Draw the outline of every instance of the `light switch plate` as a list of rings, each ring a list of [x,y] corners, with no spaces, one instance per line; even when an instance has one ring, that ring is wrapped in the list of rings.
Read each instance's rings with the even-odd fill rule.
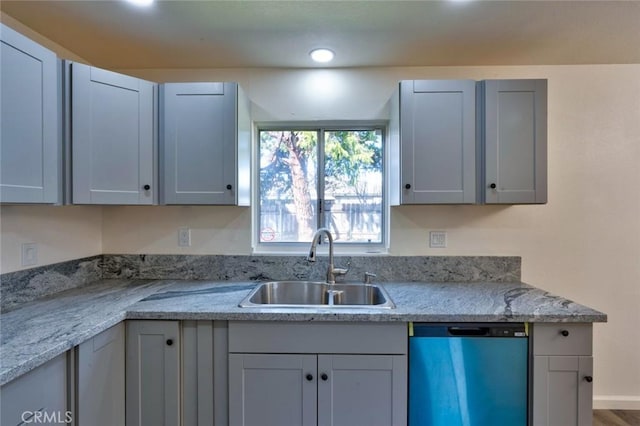
[[[22,243],[22,249],[21,262],[22,266],[30,266],[37,265],[38,261],[38,252],[37,254],[38,249],[36,243]]]
[[[446,231],[430,231],[429,236],[429,244],[430,248],[447,248],[447,235]]]

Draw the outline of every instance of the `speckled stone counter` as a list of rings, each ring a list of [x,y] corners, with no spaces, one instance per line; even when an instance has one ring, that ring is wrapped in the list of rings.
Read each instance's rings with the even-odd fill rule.
[[[259,308],[241,308],[237,305],[257,283],[246,281],[242,282],[117,280],[103,280],[94,284],[57,294],[46,299],[29,303],[20,308],[0,315],[0,384],[4,384],[14,379],[125,319],[163,319],[305,321],[357,321],[492,322],[503,321],[526,322],[606,322],[605,314],[522,283],[455,283],[383,283],[385,288],[396,305],[396,309],[359,308],[281,309]]]

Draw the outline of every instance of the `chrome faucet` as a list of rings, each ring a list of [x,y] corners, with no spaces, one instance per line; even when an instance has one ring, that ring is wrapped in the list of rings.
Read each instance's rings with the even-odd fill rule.
[[[319,228],[313,236],[309,253],[306,259],[310,262],[316,262],[316,247],[323,234],[327,236],[329,243],[329,263],[326,276],[326,282],[330,284],[335,284],[335,277],[341,275],[345,275],[348,271],[348,269],[334,267],[333,242],[333,237],[328,228]]]

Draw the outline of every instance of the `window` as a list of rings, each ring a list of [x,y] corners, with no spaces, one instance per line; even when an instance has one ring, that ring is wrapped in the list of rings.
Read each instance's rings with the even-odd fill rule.
[[[330,229],[337,244],[348,244],[374,250],[385,244],[385,219],[383,153],[383,126],[343,127],[334,126],[319,128],[258,128],[259,177],[256,240],[260,246],[278,246],[282,248],[288,244],[310,242],[316,229],[323,227]]]

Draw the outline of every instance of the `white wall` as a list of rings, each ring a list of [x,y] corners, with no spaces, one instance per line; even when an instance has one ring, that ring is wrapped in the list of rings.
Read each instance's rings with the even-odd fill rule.
[[[21,262],[22,243],[36,243],[38,252],[37,266],[56,263],[101,254],[102,250],[102,208],[97,206],[67,206],[63,207],[49,206],[4,205],[0,206],[0,252],[1,258],[0,273],[6,273],[33,267],[22,267]]]
[[[118,206],[103,207],[103,224],[102,233],[104,253],[164,254],[249,254],[251,250],[251,213],[249,208],[225,206],[214,207],[200,206]],[[191,247],[178,247],[178,230],[181,226],[191,228]]]
[[[396,255],[522,255],[524,281],[608,313],[608,324],[596,324],[594,345],[596,406],[640,408],[640,247],[640,65],[602,65],[592,66],[483,67],[450,67],[326,70],[287,70],[235,69],[213,70],[127,70],[130,74],[155,81],[239,81],[254,103],[254,120],[367,119],[385,116],[386,102],[400,79],[425,78],[548,78],[549,204],[541,206],[428,206],[394,207],[391,216],[391,254]],[[39,242],[39,265],[102,253],[152,253],[245,254],[251,252],[250,210],[237,207],[77,207],[1,206],[1,272],[22,269],[18,258],[22,242]],[[428,249],[426,242],[429,229],[448,230],[448,249]],[[192,247],[177,248],[177,228],[184,226],[192,228]],[[49,42],[48,46],[66,57],[74,57]]]

